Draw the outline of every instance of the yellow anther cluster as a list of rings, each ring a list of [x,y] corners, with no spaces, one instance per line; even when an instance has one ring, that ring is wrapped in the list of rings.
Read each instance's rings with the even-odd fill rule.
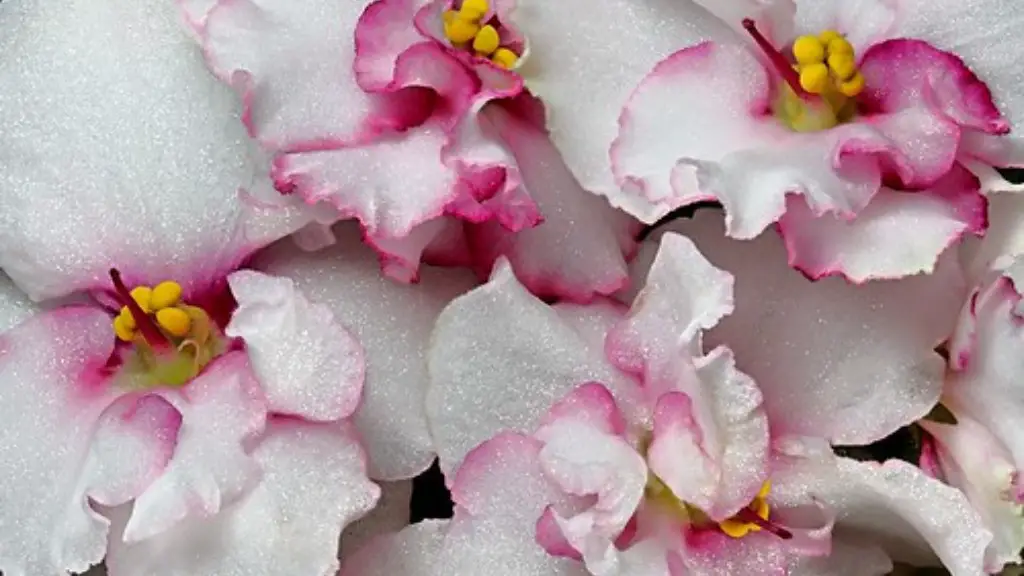
[[[448,10],[443,15],[444,32],[446,37],[454,46],[470,46],[475,53],[482,57],[488,58],[495,64],[503,68],[510,69],[515,65],[518,59],[518,55],[510,49],[500,45],[501,40],[499,32],[493,25],[484,23],[483,20],[490,8],[487,0],[464,0],[458,10]]]
[[[145,286],[136,287],[130,293],[132,298],[145,313],[155,315],[157,325],[168,334],[177,338],[185,338],[191,331],[194,318],[205,313],[200,310],[181,302],[182,287],[174,281],[165,281],[152,288]],[[137,322],[127,306],[123,306],[118,316],[114,318],[113,327],[116,334],[122,341],[131,342],[136,339]]]
[[[801,87],[809,93],[829,96],[833,94],[853,98],[863,91],[865,83],[864,77],[857,69],[854,50],[851,44],[836,31],[828,30],[816,36],[807,35],[797,38],[792,49],[796,64],[796,69],[799,73]]]
[[[735,519],[728,519],[719,523],[719,526],[725,534],[733,538],[740,538],[751,532],[761,531],[761,527],[755,524]],[[770,481],[765,481],[757,495],[748,507],[764,520],[768,520],[770,510],[766,499],[770,491]]]

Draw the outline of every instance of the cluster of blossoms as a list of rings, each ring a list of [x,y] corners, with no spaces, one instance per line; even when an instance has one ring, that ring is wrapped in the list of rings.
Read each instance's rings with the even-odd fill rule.
[[[1017,0],[103,0],[9,0],[0,4],[0,343],[0,575],[108,574],[112,576],[873,576],[936,566],[955,576],[1001,573],[1021,561],[1024,532],[1024,191],[995,168],[1024,167],[1024,43],[1014,39],[1024,22]],[[411,481],[437,462],[451,496],[453,516],[410,524]]]

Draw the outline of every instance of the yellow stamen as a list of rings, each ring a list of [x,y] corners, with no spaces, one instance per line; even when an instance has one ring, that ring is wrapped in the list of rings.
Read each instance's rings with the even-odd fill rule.
[[[113,328],[117,337],[124,342],[132,342],[135,337],[134,327],[129,327],[127,326],[123,315],[118,315],[113,322]]]
[[[150,304],[152,293],[152,289],[147,286],[139,286],[131,290],[130,294],[135,301],[143,311],[148,313],[152,311]]]
[[[150,299],[150,306],[153,311],[158,311],[175,305],[179,302],[182,292],[182,288],[177,282],[169,281],[165,281],[157,285],[153,290]]]
[[[179,308],[165,308],[156,312],[156,319],[161,328],[162,328],[175,337],[182,338],[188,335],[191,327],[191,319],[187,313]]]
[[[854,53],[854,49],[851,43],[841,36],[839,36],[830,39],[827,44],[827,50],[829,54],[847,54],[852,56]]]
[[[828,86],[829,82],[829,71],[825,64],[818,63],[802,67],[800,71],[800,83],[802,88],[808,92],[814,94],[822,94]]]
[[[834,77],[841,81],[849,80],[857,70],[855,61],[852,54],[842,53],[830,53],[828,57],[828,67]]]
[[[842,38],[841,34],[834,30],[825,30],[818,35],[819,40],[825,45],[827,46],[833,39]]]
[[[518,55],[510,49],[504,48],[498,48],[491,57],[491,61],[498,66],[505,69],[510,69],[514,67],[518,60]]]
[[[131,313],[127,306],[122,306],[119,316],[123,325],[128,329],[134,331],[137,327],[137,325],[134,317]]]
[[[865,86],[865,80],[863,76],[860,72],[856,72],[853,77],[839,85],[839,91],[844,95],[848,97],[854,97],[860,94],[863,90]]]
[[[468,42],[474,38],[480,29],[479,25],[474,21],[466,18],[460,13],[456,13],[454,16],[446,18],[444,25],[445,36],[453,43],[460,44]]]
[[[811,36],[801,36],[794,42],[793,49],[793,54],[797,62],[802,65],[814,64],[823,62],[825,58],[825,46],[817,37]]]
[[[499,47],[500,43],[500,38],[496,29],[490,25],[484,25],[479,31],[475,37],[472,45],[474,50],[483,56],[488,56],[495,52]]]
[[[476,21],[482,18],[489,11],[489,5],[487,0],[464,0],[459,11],[465,18]]]
[[[740,538],[751,532],[760,531],[762,528],[756,524],[750,522],[746,522],[735,518],[731,518],[719,522],[719,526],[725,534],[733,538]],[[771,486],[770,481],[765,481],[757,494],[747,507],[764,520],[768,520],[770,513],[770,507],[766,499],[770,492]]]

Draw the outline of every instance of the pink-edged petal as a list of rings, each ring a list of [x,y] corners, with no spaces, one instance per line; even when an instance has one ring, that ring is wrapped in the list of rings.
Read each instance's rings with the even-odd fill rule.
[[[678,498],[698,507],[714,520],[724,520],[750,503],[768,476],[768,420],[762,405],[763,399],[759,389],[750,377],[737,370],[731,352],[721,347],[691,363],[684,359],[663,363],[648,375],[646,384],[655,389],[678,389],[659,397],[654,413],[654,432],[648,457],[650,467]]]
[[[962,276],[951,253],[941,260],[934,274],[856,286],[836,277],[812,282],[786,265],[783,242],[772,231],[748,243],[724,239],[718,215],[698,213],[694,220],[671,226],[692,238],[712,264],[734,275],[736,310],[705,336],[709,346],[725,345],[735,353],[738,369],[753,377],[762,391],[774,435],[794,434],[831,439],[835,443],[867,443],[888,435],[898,428],[927,414],[939,398],[942,389],[945,364],[933,348],[952,332],[956,312],[965,295]]]
[[[1003,443],[1012,455],[1012,460],[1019,469],[1024,463],[1024,430],[1016,424],[1024,397],[1024,388],[1019,377],[1024,369],[1021,364],[1024,359],[1020,352],[1024,343],[1024,322],[1017,312],[1021,297],[1010,280],[1004,277],[991,282],[970,299],[961,319],[961,324],[966,324],[950,352],[951,358],[960,360],[953,365],[960,370],[951,372],[945,390],[948,404],[956,411],[985,424],[997,439]]]
[[[39,306],[31,301],[26,294],[19,289],[7,276],[0,271],[0,334],[16,326],[39,311]]]
[[[707,43],[676,52],[661,62],[647,75],[628,99],[619,121],[620,128],[611,152],[615,176],[630,194],[639,195],[666,210],[713,198],[725,205],[728,234],[736,238],[751,239],[784,213],[786,195],[801,194],[816,213],[832,212],[848,217],[863,209],[880,185],[880,170],[874,155],[891,152],[898,145],[877,130],[855,123],[816,133],[791,133],[769,112],[773,86],[768,72],[748,46]]]
[[[370,511],[379,496],[379,488],[366,477],[365,457],[353,431],[342,427],[274,419],[251,455],[263,471],[262,478],[252,491],[210,518],[191,520],[144,542],[128,543],[113,537],[107,562],[110,576],[135,576],[141,574],[156,576],[210,576],[272,574],[331,576],[338,570],[337,550],[338,540],[344,526]],[[114,513],[115,523],[122,529],[129,510],[121,509]]]
[[[0,52],[9,56],[0,63],[0,121],[7,127],[0,136],[0,267],[36,301],[108,284],[107,271],[116,264],[129,283],[155,283],[173,277],[188,288],[201,287],[230,270],[260,244],[247,237],[254,215],[238,197],[240,189],[253,185],[258,164],[252,158],[234,94],[211,77],[185,34],[172,1],[148,0],[144,2],[86,2],[65,6],[33,1],[5,7],[0,24]]]
[[[801,199],[791,197],[787,201],[786,213],[779,222],[791,265],[812,278],[841,275],[858,284],[873,279],[899,278],[920,273],[932,273],[941,254],[968,233],[978,235],[985,233],[988,223],[988,202],[979,189],[977,179],[961,166],[956,166],[929,190],[909,192],[883,188],[854,220],[846,220],[830,215],[817,216]]]
[[[244,119],[251,135],[269,149],[305,149],[367,141],[384,132],[417,123],[429,114],[429,95],[407,92],[387,98],[365,93],[357,84],[352,68],[355,58],[352,40],[364,2],[331,0],[220,0],[207,18],[202,50],[210,67],[218,77],[238,90],[246,105]],[[407,115],[411,113],[420,117],[414,120]]]
[[[853,0],[837,1],[829,0],[818,2],[811,0],[797,0],[796,25],[798,33],[815,35],[824,30],[839,30],[854,47],[858,54],[862,54],[864,50],[874,43],[885,38],[899,17],[898,3],[887,0]]]
[[[962,251],[964,264],[970,285],[983,284],[990,272],[1006,270],[1024,252],[1024,195],[1010,192],[988,194],[989,211],[989,226],[983,239],[973,239],[966,242]]]
[[[344,530],[341,537],[341,555],[343,559],[370,545],[369,543],[383,535],[398,532],[410,524],[410,507],[413,489],[412,479],[392,482],[379,482],[380,496],[375,507],[365,516],[348,525]]]
[[[210,12],[217,4],[219,0],[175,0],[176,3],[187,26],[194,34],[197,40],[201,39],[205,26],[206,20]]]
[[[430,249],[437,243],[451,242],[455,246],[454,253],[448,253],[447,249],[443,249],[444,253],[439,264],[443,266],[456,267],[468,267],[471,263],[466,245],[463,223],[451,217],[444,217],[429,220],[417,225],[406,235],[400,238],[363,236],[363,241],[377,252],[381,272],[390,279],[405,283],[414,283],[419,281],[419,271],[422,259],[430,263]]]
[[[238,497],[258,479],[258,464],[246,451],[246,443],[264,429],[266,414],[266,403],[245,354],[241,352],[232,352],[211,363],[207,369],[180,391],[169,389],[158,392],[180,412],[182,419],[174,454],[163,473],[136,499],[132,513],[125,526],[123,536],[126,542],[135,542],[157,536],[177,525],[214,516],[225,506]]]
[[[109,522],[93,509],[90,500],[106,505],[118,505],[136,496],[160,473],[171,453],[181,416],[160,398],[127,397],[115,402],[119,392],[110,388],[100,370],[111,352],[113,340],[108,317],[102,311],[74,307],[38,314],[0,337],[0,406],[4,406],[0,436],[0,458],[10,469],[0,494],[0,569],[8,576],[83,572],[103,558]]]
[[[1024,46],[1009,40],[1024,20],[1018,5],[1012,0],[990,0],[980,7],[953,0],[902,0],[895,5],[899,16],[895,25],[885,34],[888,38],[921,40],[956,56],[985,84],[998,109],[1015,131],[1006,137],[978,136],[983,146],[969,146],[965,153],[976,154],[983,150],[989,152],[980,154],[1002,166],[1024,165],[1024,145],[1018,132],[1024,124],[1024,96],[1019,89],[1024,77],[1017,63],[1024,57]]]
[[[390,480],[413,477],[428,467],[435,454],[423,409],[428,382],[426,355],[431,330],[443,307],[453,298],[476,284],[474,277],[466,271],[423,268],[418,285],[402,285],[381,277],[373,252],[358,243],[358,232],[348,225],[336,228],[340,241],[330,249],[316,253],[304,253],[283,243],[259,258],[254,265],[272,275],[290,279],[308,301],[325,306],[333,313],[335,321],[354,334],[365,351],[366,371],[362,402],[353,419],[363,435],[370,462],[370,475],[376,479]]]
[[[650,365],[658,365],[676,356],[681,349],[689,349],[693,355],[701,355],[701,339],[704,331],[712,327],[733,310],[733,279],[731,275],[714,267],[688,238],[675,234],[665,234],[641,290],[627,316],[608,334],[606,345],[608,356],[620,369],[639,374],[645,373]]]
[[[991,573],[999,572],[1006,563],[1018,561],[1020,552],[1024,547],[1024,522],[1021,518],[1023,510],[1017,498],[1015,485],[1018,471],[1005,447],[981,423],[960,414],[955,425],[950,425],[924,420],[919,424],[934,438],[938,465],[942,480],[963,492],[975,510],[979,513],[986,528],[992,532],[993,538],[986,555],[986,570]]]
[[[534,438],[512,433],[501,433],[469,452],[452,482],[452,497],[457,507],[435,565],[437,575],[465,576],[510,573],[541,576],[563,576],[588,574],[582,565],[575,561],[549,555],[535,540],[534,526],[546,507],[563,499],[541,469],[539,454],[542,444]]]
[[[828,556],[822,557],[799,556],[791,560],[788,576],[877,576],[890,573],[893,568],[893,564],[886,552],[876,545],[870,544],[847,543],[841,540],[837,540],[832,543],[832,551]]]
[[[363,546],[353,555],[343,555],[344,562],[339,576],[440,576],[435,565],[449,524],[448,520],[425,520],[416,524],[390,534],[382,535]]]
[[[427,412],[443,471],[452,471],[471,448],[502,430],[531,431],[554,402],[581,384],[594,380],[610,387],[614,393],[624,378],[605,360],[602,349],[556,311],[528,293],[515,277],[507,261],[499,259],[490,282],[454,300],[438,318],[428,355],[431,386],[427,395]]]
[[[595,294],[607,295],[621,288],[628,280],[625,258],[636,244],[633,238],[639,227],[630,217],[608,206],[608,202],[585,191],[560,159],[559,153],[541,130],[493,105],[484,111],[514,155],[524,186],[539,208],[543,221],[535,227],[512,233],[495,221],[469,227],[469,240],[479,266],[488,271],[499,256],[507,257],[521,280],[535,295],[584,302],[591,300]]]
[[[563,401],[557,408],[558,415],[549,414],[550,421],[542,426],[534,436],[544,444],[538,455],[540,465],[546,476],[567,494],[578,496],[592,496],[596,498],[592,505],[572,514],[552,513],[551,517],[568,545],[579,552],[588,569],[594,574],[607,574],[621,563],[614,543],[634,514],[642,499],[647,479],[647,466],[642,455],[622,437],[609,430],[607,424],[585,412],[573,414]],[[584,387],[571,392],[568,402],[575,405],[591,403],[599,398],[587,398],[599,393],[590,388]],[[611,399],[606,388],[603,397]]]
[[[553,425],[558,421],[569,422],[576,422],[606,434],[619,436],[626,432],[627,423],[612,394],[603,384],[591,382],[579,386],[552,406],[541,421],[541,428]]]
[[[816,485],[812,480],[808,489],[837,512],[836,529],[855,538],[854,542],[869,542],[883,547],[894,560],[920,565],[934,565],[937,559],[954,576],[977,575],[983,571],[985,549],[992,537],[970,505],[963,493],[923,474],[918,468],[896,459],[882,464],[838,458],[834,477],[822,476]]]
[[[293,415],[315,421],[341,420],[355,412],[361,397],[365,371],[364,352],[356,337],[337,321],[328,307],[310,302],[297,288],[291,279],[272,276],[252,271],[238,271],[228,277],[230,288],[238,306],[225,330],[226,336],[242,338],[257,378],[267,398],[268,410],[278,414]]]
[[[415,45],[428,40],[415,26],[415,17],[418,10],[427,4],[427,0],[375,0],[368,5],[362,13],[355,29],[355,58],[353,64],[356,79],[362,89],[371,92],[385,90],[395,79],[397,63],[402,53]]]
[[[620,206],[644,220],[652,221],[660,215],[658,208],[621,194],[610,169],[608,152],[617,132],[617,120],[629,94],[658,61],[679,49],[712,38],[739,39],[724,23],[690,0],[653,0],[638,4],[629,0],[604,1],[598,11],[587,0],[565,0],[522,7],[511,13],[512,23],[528,40],[530,54],[520,70],[530,91],[543,102],[547,111],[547,125],[553,142],[584,189],[607,196],[613,205]],[[573,34],[566,34],[566,24],[586,22],[573,27]]]

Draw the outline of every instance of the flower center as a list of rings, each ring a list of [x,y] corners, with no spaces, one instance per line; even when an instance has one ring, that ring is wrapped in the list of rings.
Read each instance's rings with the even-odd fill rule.
[[[759,492],[748,506],[742,509],[733,517],[717,523],[718,528],[727,535],[733,538],[740,538],[752,532],[766,530],[783,539],[790,539],[793,534],[770,521],[770,507],[766,500],[770,490],[770,482],[766,480]],[[699,509],[678,499],[671,490],[654,473],[649,473],[645,493],[647,500],[684,523],[702,527],[716,524]]]
[[[159,386],[181,386],[192,380],[207,364],[226,349],[223,338],[205,310],[182,301],[182,288],[176,281],[161,282],[154,287],[138,286],[130,290],[124,284],[118,271],[112,268],[110,275],[117,295],[123,305],[119,313],[113,320],[113,328],[119,340],[131,344],[131,349],[123,359],[122,372],[128,386],[135,388],[151,388]]]
[[[463,0],[458,10],[448,10],[443,13],[444,35],[454,46],[471,50],[480,57],[487,58],[496,65],[505,69],[514,68],[520,56],[508,46],[503,46],[499,30],[500,26],[494,17],[485,20],[490,8],[487,0]]]
[[[743,20],[744,27],[767,56],[775,69],[786,83],[776,101],[774,108],[777,118],[793,130],[799,132],[811,132],[827,129],[852,119],[856,111],[855,99],[865,88],[865,79],[857,68],[854,50],[851,44],[836,31],[827,30],[816,36],[806,35],[796,39],[792,47],[792,60],[777,49],[761,34],[752,20]]]

